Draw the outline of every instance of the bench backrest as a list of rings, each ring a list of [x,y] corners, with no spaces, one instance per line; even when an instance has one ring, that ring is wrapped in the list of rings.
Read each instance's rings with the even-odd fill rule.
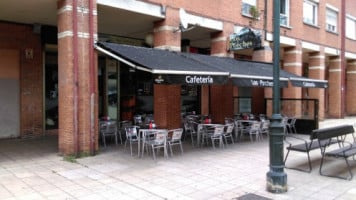
[[[353,133],[354,133],[354,129],[352,125],[338,125],[340,126],[336,126],[327,128],[317,129],[312,131],[311,139],[312,137],[316,137],[312,139],[318,138],[316,139],[320,140],[323,140],[337,137],[348,134]]]

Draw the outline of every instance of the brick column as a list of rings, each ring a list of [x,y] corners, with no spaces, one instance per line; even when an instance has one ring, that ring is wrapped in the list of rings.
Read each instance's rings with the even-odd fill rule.
[[[284,59],[283,68],[284,70],[298,75],[302,75],[302,51],[299,45],[295,47],[284,48],[284,54],[283,61]],[[283,113],[292,116],[297,116],[295,117],[301,116],[301,102],[297,102],[290,104],[292,103],[282,104],[282,108],[281,113]],[[293,87],[289,82],[288,88],[283,89],[283,93],[282,97],[285,98],[301,98],[302,96],[302,88],[298,87]]]
[[[181,85],[164,85],[154,84],[154,117],[156,125],[159,127],[171,129],[181,127]],[[167,49],[174,51],[181,51],[181,33],[178,29],[180,20],[179,19],[179,10],[171,7],[167,7],[166,12],[166,16],[165,20],[159,21],[154,23],[153,40],[154,48]]]
[[[308,70],[309,72],[308,77],[314,79],[326,80],[325,79],[325,56],[323,52],[317,52],[313,53],[309,53],[309,65]],[[319,101],[319,113],[318,111],[319,120],[323,120],[325,117],[325,89],[323,88],[308,88],[309,98],[314,99],[318,99]],[[313,106],[309,106],[309,109],[315,108]],[[308,112],[311,113],[315,113],[313,112]]]
[[[273,63],[273,51],[270,47],[268,43],[265,43],[263,48],[253,51],[252,60],[255,61],[264,62]],[[272,98],[273,96],[273,88],[271,87],[265,87],[264,90],[264,98]],[[268,105],[267,103],[265,110],[267,116],[271,117],[272,115],[273,110],[272,109],[272,101],[267,101]],[[262,99],[258,99],[260,104],[264,105],[264,99],[262,102]],[[272,66],[271,66],[272,68],[274,67]]]
[[[231,83],[223,85],[214,85],[210,86],[210,99],[207,101],[203,101],[208,104],[210,100],[210,106],[209,111],[212,117],[214,122],[220,123],[224,123],[224,117],[233,117],[233,87]],[[229,57],[233,57],[232,52],[227,52],[228,46],[228,41],[229,34],[233,32],[234,28],[233,24],[225,23],[223,31],[211,34],[211,56]],[[207,93],[203,96],[209,96]]]
[[[167,7],[166,12],[166,16],[165,20],[159,21],[154,23],[153,40],[153,42],[154,48],[167,49],[175,51],[181,51],[181,33],[178,29],[180,21],[179,18],[179,11],[180,10],[169,7]]]
[[[81,0],[77,1],[59,0],[57,5],[58,9],[58,58],[59,110],[59,153],[66,155],[79,155],[80,152],[87,152],[94,153],[98,148],[97,140],[98,142],[97,119],[98,115],[97,106],[97,56],[93,47],[94,36],[97,31],[97,13],[95,0]]]
[[[181,100],[181,85],[166,85],[154,84],[154,117],[156,125],[160,128],[174,129],[181,127]]]
[[[226,117],[233,117],[233,87],[231,82],[228,83],[224,85],[211,85],[210,88],[210,99],[211,103],[210,108],[210,113],[214,123],[224,123],[225,116]]]
[[[202,115],[206,115],[210,114],[209,105],[209,87],[211,86],[206,85],[202,85],[201,88],[201,113]]]
[[[355,115],[356,113],[356,70],[356,60],[353,60],[347,63],[347,72],[346,81],[346,113],[349,115]]]
[[[329,117],[332,117],[341,118],[342,114],[341,107],[341,91],[342,87],[341,78],[341,61],[340,57],[336,56],[334,57],[330,57],[329,62],[329,77],[328,98],[328,111]]]

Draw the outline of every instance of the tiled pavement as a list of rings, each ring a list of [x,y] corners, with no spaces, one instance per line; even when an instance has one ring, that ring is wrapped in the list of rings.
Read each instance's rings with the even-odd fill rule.
[[[273,199],[297,199],[328,200],[334,199],[347,200],[356,199],[356,178],[350,181],[320,176],[318,170],[320,159],[320,152],[316,151],[312,152],[311,157],[313,161],[313,171],[308,173],[287,169],[285,171],[288,177],[288,192],[281,194],[272,194],[266,190],[266,174],[268,170],[269,159],[268,138],[261,142],[252,142],[248,140],[231,145],[224,149],[200,148],[191,148],[189,141],[185,145],[185,153],[181,156],[178,150],[175,156],[165,159],[160,154],[156,162],[146,154],[144,158],[131,157],[128,151],[124,151],[123,146],[117,146],[113,145],[105,149],[101,148],[99,155],[77,159],[71,161],[57,155],[57,140],[54,136],[37,139],[19,140],[0,140],[0,199],[121,199],[190,199],[205,200],[236,199],[242,195],[250,193]],[[326,120],[320,123],[320,127],[332,126],[338,124],[352,124],[356,122],[356,118],[347,118],[340,120]],[[294,153],[288,164],[295,165],[305,163],[306,155]],[[344,168],[344,162],[335,162],[339,168]],[[356,168],[352,171],[356,173]]]

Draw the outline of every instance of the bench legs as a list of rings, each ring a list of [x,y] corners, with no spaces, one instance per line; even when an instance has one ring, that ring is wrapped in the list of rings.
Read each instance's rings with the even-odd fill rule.
[[[304,152],[307,153],[308,163],[309,169],[305,169],[293,167],[287,167],[286,165],[286,161],[288,156],[290,152],[289,148],[288,150],[284,160],[285,166],[286,167],[284,168],[297,170],[310,173],[312,170],[311,160],[310,158],[309,151]]]
[[[348,172],[350,176],[345,177],[341,176],[326,174],[322,173],[322,166],[324,162],[324,155],[321,160],[319,171],[319,174],[323,176],[338,178],[348,180],[352,180],[353,176],[353,174],[351,170],[351,167],[347,158],[348,157],[344,157],[344,159],[346,163],[348,171]]]

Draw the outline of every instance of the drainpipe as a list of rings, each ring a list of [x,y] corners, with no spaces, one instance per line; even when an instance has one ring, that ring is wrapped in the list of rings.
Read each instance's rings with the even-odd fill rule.
[[[74,149],[74,153],[75,157],[78,157],[79,150],[79,146],[78,131],[79,133],[78,124],[78,120],[79,116],[78,109],[78,98],[79,94],[78,85],[78,69],[79,65],[78,56],[78,29],[77,8],[77,2],[78,1],[74,0],[72,4],[73,6],[73,67],[74,83],[73,94],[74,92],[73,103],[73,126],[74,130],[73,131]]]
[[[341,31],[340,29],[341,35],[341,58],[340,56],[341,62],[341,118],[344,118],[345,116],[345,100],[346,82],[345,80],[346,76],[346,68],[345,49],[345,41],[346,37],[345,35],[346,13],[346,9],[345,0],[342,0],[341,3]]]
[[[94,13],[94,0],[89,0],[89,69],[90,99],[90,151],[90,155],[94,155],[95,151],[95,133],[94,135],[95,129],[95,99],[95,76],[94,45],[94,21],[93,17]]]

